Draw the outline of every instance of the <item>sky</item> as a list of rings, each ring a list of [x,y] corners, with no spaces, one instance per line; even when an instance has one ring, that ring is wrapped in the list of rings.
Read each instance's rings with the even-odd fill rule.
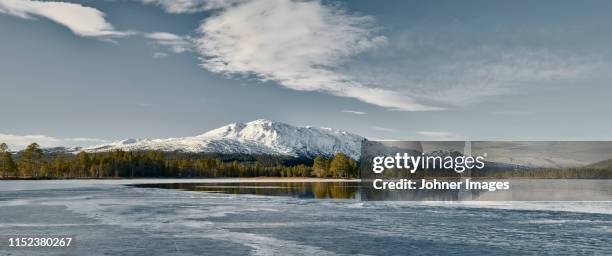
[[[612,84],[612,21],[610,1],[428,1],[400,0],[396,1],[224,0],[162,0],[54,1],[0,0],[0,140],[18,148],[35,141],[44,146],[86,146],[127,138],[156,138],[194,136],[229,123],[250,121],[263,118],[300,126],[307,125],[338,128],[373,139],[428,140],[612,140]]]

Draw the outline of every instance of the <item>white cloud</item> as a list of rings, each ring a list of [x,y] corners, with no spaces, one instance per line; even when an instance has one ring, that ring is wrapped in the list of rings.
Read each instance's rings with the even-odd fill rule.
[[[160,52],[154,52],[153,54],[153,58],[158,59],[163,58],[168,56],[168,53]]]
[[[25,0],[0,0],[0,13],[12,15],[25,19],[33,19],[33,16],[43,17],[65,26],[71,30],[74,34],[85,37],[117,37],[126,36],[130,34],[129,32],[116,31],[113,26],[105,20],[105,14],[97,9],[73,3],[61,2],[48,2]]]
[[[341,112],[353,114],[358,115],[364,115],[368,113],[359,111],[352,110],[342,110]]]
[[[181,53],[192,50],[192,44],[188,37],[182,37],[175,34],[164,32],[156,32],[144,34],[144,37],[155,41],[156,44],[166,47],[171,51],[175,53]]]
[[[26,19],[32,19],[36,16],[45,18],[67,27],[76,35],[86,37],[101,37],[106,41],[117,43],[110,38],[117,37],[122,37],[132,35],[137,35],[151,40],[157,45],[165,47],[171,52],[176,53],[180,53],[192,50],[193,46],[189,37],[182,37],[171,33],[163,32],[159,32],[147,33],[131,31],[130,32],[118,31],[105,19],[105,14],[97,9],[74,3],[60,2],[48,2],[25,0],[0,0],[0,13],[11,15]],[[155,52],[153,58],[159,58],[167,56],[167,53],[159,52]]]
[[[378,126],[371,126],[370,128],[374,130],[385,132],[394,132],[392,133],[398,132],[398,130],[391,128],[384,127]]]
[[[460,140],[463,138],[462,137],[456,134],[450,132],[436,131],[418,131],[417,134],[425,139],[430,140],[443,140],[441,141],[450,140]]]
[[[434,110],[440,109],[419,104],[408,94],[379,87],[375,84],[366,84],[358,82],[351,76],[338,71],[350,58],[385,44],[387,38],[376,35],[375,23],[372,17],[350,14],[336,5],[325,5],[318,1],[268,0],[252,0],[233,6],[203,21],[198,30],[201,37],[194,39],[197,49],[202,56],[202,66],[210,71],[230,75],[253,75],[262,80],[272,80],[283,86],[296,90],[325,92],[338,96],[354,98],[372,104],[393,109],[411,111]]]
[[[366,84],[376,83],[385,85],[385,89],[401,92],[411,96],[419,102],[445,106],[463,106],[484,101],[499,96],[525,93],[542,87],[555,88],[562,84],[574,83],[591,75],[596,70],[601,69],[601,62],[592,56],[582,56],[570,51],[554,50],[543,47],[525,47],[519,46],[511,47],[497,42],[462,44],[456,45],[452,38],[423,40],[427,42],[434,41],[431,45],[422,43],[417,47],[406,46],[407,50],[395,45],[408,39],[389,36],[389,47],[377,49],[368,61],[352,62],[345,67],[345,72],[349,74],[356,80]],[[423,39],[416,35],[412,35],[415,45]],[[410,56],[401,58],[396,56]]]
[[[518,49],[512,50],[474,49],[475,53],[469,53],[459,60],[438,66],[435,70],[439,75],[430,81],[430,88],[434,88],[425,95],[431,99],[435,98],[439,100],[458,105],[479,101],[491,96],[519,93],[523,90],[538,86],[549,86],[561,82],[571,81],[586,74],[598,64],[592,63],[587,63],[576,56],[556,54],[542,49]]]
[[[173,13],[194,13],[203,11],[219,9],[229,7],[247,0],[141,0],[142,3],[147,4],[153,4],[162,7],[166,12]]]
[[[24,135],[4,134],[0,133],[0,143],[5,143],[10,146],[13,150],[17,149],[21,149],[32,143],[36,142],[42,147],[74,146],[87,146],[104,143],[107,143],[108,141],[99,139],[91,138],[59,138],[50,136],[42,135]]]

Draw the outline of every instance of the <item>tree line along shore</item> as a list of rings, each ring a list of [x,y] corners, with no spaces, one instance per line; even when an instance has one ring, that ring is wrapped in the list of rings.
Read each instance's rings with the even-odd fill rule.
[[[97,153],[89,153],[82,151],[77,154],[57,153],[45,154],[38,144],[34,143],[29,145],[26,149],[13,155],[6,144],[2,143],[0,147],[0,178],[7,179],[90,178],[144,178],[148,177],[187,178],[246,177],[306,177],[329,178],[358,178],[358,163],[341,152],[331,157],[320,156],[313,159],[266,155],[216,154],[204,154],[152,151],[117,151]]]
[[[82,151],[76,154],[66,153],[46,153],[37,143],[32,143],[25,149],[15,154],[11,153],[6,143],[0,143],[0,179],[64,179],[87,178],[99,179],[108,178],[217,178],[240,177],[286,177],[339,178],[344,179],[359,178],[359,163],[341,152],[331,156],[318,156],[314,158],[297,158],[288,156],[231,154],[146,151],[116,151],[96,153],[89,153]],[[504,179],[509,178],[587,179],[612,179],[612,168],[575,167],[562,169],[538,168],[518,170],[472,171],[470,176],[475,177]],[[420,170],[413,174],[407,174],[401,177],[423,178],[430,177],[454,177],[459,175],[451,170]]]

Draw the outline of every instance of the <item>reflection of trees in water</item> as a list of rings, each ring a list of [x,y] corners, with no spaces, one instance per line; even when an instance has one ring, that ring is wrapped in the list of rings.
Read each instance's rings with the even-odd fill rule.
[[[145,184],[133,185],[137,187],[154,188],[175,189],[216,193],[233,194],[247,194],[269,196],[287,196],[303,198],[329,199],[354,199],[357,193],[359,184],[352,182],[249,182],[247,183],[180,183],[158,184]]]
[[[328,196],[328,188],[327,184],[321,183],[317,184],[310,184],[311,188],[311,192],[312,190],[314,194],[314,198],[327,198]]]
[[[314,193],[314,198],[324,198],[347,199],[354,199],[356,195],[358,188],[358,184],[354,183],[342,182],[315,182],[310,184]]]

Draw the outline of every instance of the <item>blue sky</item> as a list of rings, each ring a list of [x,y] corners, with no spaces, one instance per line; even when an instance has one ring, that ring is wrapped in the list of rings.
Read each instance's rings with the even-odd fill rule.
[[[0,139],[17,148],[35,140],[46,146],[92,144],[126,138],[193,136],[228,123],[265,118],[297,125],[309,125],[339,128],[371,138],[398,139],[608,140],[612,139],[611,100],[612,56],[611,1],[362,1],[227,0],[53,1],[0,0],[0,117]]]

